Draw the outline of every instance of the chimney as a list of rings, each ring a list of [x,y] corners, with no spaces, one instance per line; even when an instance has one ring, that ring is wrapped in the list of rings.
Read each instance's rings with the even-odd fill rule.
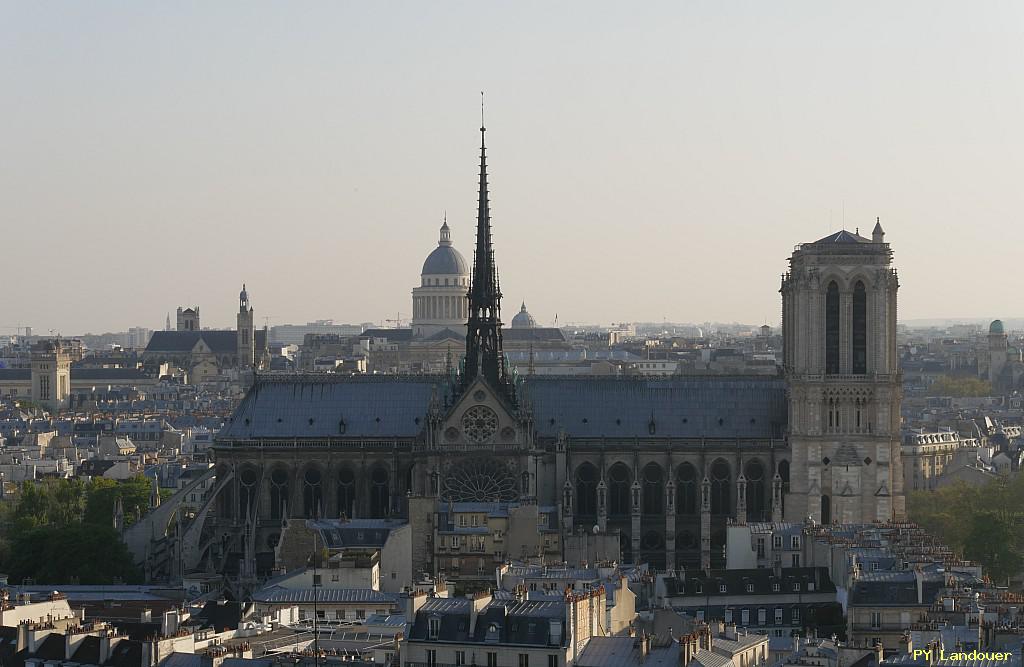
[[[724,626],[724,630],[722,633],[725,638],[733,641],[737,641],[737,628],[735,623],[729,623]]]
[[[469,635],[474,637],[475,628],[479,613],[491,602],[491,594],[488,592],[478,592],[471,597],[470,614]]]
[[[874,646],[875,656],[876,660],[876,664],[880,665],[883,661],[884,657],[884,648],[882,642],[877,642]]]
[[[178,611],[175,609],[165,612],[162,616],[161,634],[165,637],[170,637],[178,632],[179,624],[179,618]]]
[[[99,650],[99,664],[104,664],[110,659],[113,650],[122,639],[112,635],[114,629],[109,629],[99,636],[100,643]]]
[[[917,595],[917,602],[919,605],[924,603],[923,585],[924,581],[923,573],[920,566],[915,566],[914,571]]]
[[[406,599],[405,612],[405,616],[408,623],[414,623],[417,612],[427,600],[427,594],[424,590],[419,590],[409,594]]]
[[[900,640],[900,649],[901,653],[908,656],[913,654],[913,645],[912,638],[909,631],[903,635]]]
[[[640,662],[644,663],[649,651],[649,639],[646,631],[643,631],[639,639],[640,649]]]
[[[17,629],[16,651],[19,652],[26,649],[28,646],[28,624],[26,620],[18,624]]]
[[[154,667],[157,663],[159,659],[159,648],[157,640],[146,640],[141,642],[142,646],[142,650],[141,667]]]

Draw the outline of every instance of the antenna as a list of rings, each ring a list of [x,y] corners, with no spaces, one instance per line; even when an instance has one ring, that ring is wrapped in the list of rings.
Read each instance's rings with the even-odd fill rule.
[[[485,130],[484,117],[484,91],[480,91],[481,99],[481,130]]]

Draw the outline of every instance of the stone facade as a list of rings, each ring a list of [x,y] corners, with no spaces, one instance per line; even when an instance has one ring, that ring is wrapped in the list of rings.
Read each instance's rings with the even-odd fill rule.
[[[904,517],[905,511],[900,443],[901,375],[897,365],[896,338],[898,274],[891,266],[892,253],[880,225],[876,225],[872,240],[843,231],[812,243],[799,245],[790,259],[790,270],[782,280],[785,372],[789,394],[789,446],[792,452],[792,481],[786,502],[786,518],[795,522],[809,516],[818,521],[862,522]]]

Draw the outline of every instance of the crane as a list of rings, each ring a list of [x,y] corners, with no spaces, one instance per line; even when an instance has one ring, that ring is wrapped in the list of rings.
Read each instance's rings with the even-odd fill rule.
[[[396,313],[396,318],[392,319],[385,319],[384,321],[389,324],[393,324],[393,328],[401,328],[403,320],[402,320],[400,312]]]

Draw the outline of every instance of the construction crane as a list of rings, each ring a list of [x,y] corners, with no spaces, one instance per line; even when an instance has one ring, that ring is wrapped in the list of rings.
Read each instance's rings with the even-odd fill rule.
[[[396,313],[396,318],[392,319],[386,319],[383,321],[394,326],[391,328],[401,328],[403,321],[401,317],[401,312]]]

